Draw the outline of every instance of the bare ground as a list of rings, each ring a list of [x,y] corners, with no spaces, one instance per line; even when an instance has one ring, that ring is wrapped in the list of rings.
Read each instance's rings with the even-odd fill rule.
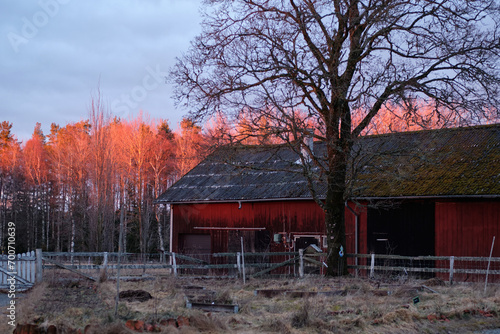
[[[154,297],[146,301],[123,301],[119,304],[117,317],[114,313],[115,307],[116,282],[109,281],[100,283],[73,279],[60,280],[61,275],[34,288],[18,303],[17,323],[37,323],[44,327],[54,324],[63,332],[65,328],[82,329],[89,324],[95,325],[96,333],[132,333],[123,326],[127,320],[141,320],[148,324],[156,324],[160,333],[479,333],[487,329],[500,328],[500,286],[491,285],[485,295],[482,285],[458,284],[451,286],[436,279],[424,281],[414,280],[401,284],[352,278],[332,279],[321,277],[270,279],[252,279],[243,284],[242,280],[153,277],[147,280],[131,282],[121,282],[120,290],[145,290]],[[239,305],[239,313],[211,312],[186,308],[186,298],[193,302]],[[165,325],[166,319],[189,318],[189,325],[180,328]],[[13,332],[5,320],[0,325],[0,333]],[[164,325],[160,326],[161,319]]]

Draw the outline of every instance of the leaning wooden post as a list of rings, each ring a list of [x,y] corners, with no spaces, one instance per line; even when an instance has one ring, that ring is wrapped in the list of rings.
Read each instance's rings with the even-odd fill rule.
[[[42,282],[43,280],[43,270],[42,253],[42,249],[36,249],[36,263],[35,278],[35,282],[38,283]]]
[[[450,256],[450,260],[449,277],[449,284],[452,285],[453,283],[454,264],[454,256]]]
[[[495,241],[495,236],[493,236],[492,244],[491,247],[490,254],[487,267],[486,276],[485,281],[484,294],[486,294],[488,278],[490,267],[491,260],[493,251],[493,249]]]
[[[299,249],[299,277],[302,278],[304,277],[304,258],[303,260],[304,255],[304,251],[303,249]]]

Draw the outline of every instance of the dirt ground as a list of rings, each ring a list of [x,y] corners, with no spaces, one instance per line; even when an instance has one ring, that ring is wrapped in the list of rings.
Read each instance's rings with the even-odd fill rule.
[[[96,282],[54,275],[54,279],[34,287],[19,303],[16,322],[37,324],[43,329],[55,324],[59,333],[72,333],[79,329],[83,334],[85,326],[92,325],[85,333],[135,333],[125,327],[139,322],[141,329],[164,333],[479,333],[487,329],[500,328],[500,286],[490,285],[485,295],[481,285],[455,284],[451,286],[437,279],[425,280],[411,280],[402,284],[364,279],[347,278],[335,279],[320,277],[269,279],[250,279],[244,285],[241,279],[150,277],[144,280],[120,282],[120,291],[133,290],[144,290],[152,296],[138,300],[131,298],[120,301],[116,317],[115,311],[116,281]],[[4,320],[0,324],[0,333],[12,333],[12,328]],[[197,308],[204,306],[209,308],[204,310]]]

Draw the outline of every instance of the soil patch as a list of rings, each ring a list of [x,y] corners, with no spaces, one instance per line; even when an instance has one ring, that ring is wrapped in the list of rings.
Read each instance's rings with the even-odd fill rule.
[[[131,302],[135,301],[144,302],[148,300],[153,298],[149,292],[142,290],[128,290],[124,291],[119,292],[119,298],[126,301]]]

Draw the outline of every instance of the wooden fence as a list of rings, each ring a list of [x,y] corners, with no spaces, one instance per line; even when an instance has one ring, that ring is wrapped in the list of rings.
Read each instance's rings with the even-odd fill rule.
[[[160,275],[185,275],[208,276],[257,277],[267,275],[278,275],[302,277],[308,274],[320,274],[325,272],[325,253],[291,252],[259,253],[224,253],[187,255],[167,252],[163,254],[100,253],[66,253],[42,252],[38,250],[23,254],[0,256],[0,289],[10,289],[14,283],[17,290],[25,289],[42,280],[43,271],[58,268],[79,276],[96,281],[101,276],[116,280],[119,267],[122,271],[121,279]],[[345,259],[348,263],[349,270],[352,275],[373,278],[405,279],[411,277],[437,277],[450,282],[488,282],[500,283],[500,258],[439,256],[426,256],[412,257],[392,255],[360,254],[346,254]]]
[[[122,271],[121,279],[157,275],[229,276],[236,277],[240,276],[255,277],[267,275],[278,275],[302,277],[308,274],[323,274],[326,267],[324,253],[307,253],[302,250],[297,252],[263,253],[226,253],[204,254],[181,254],[166,252],[161,256],[157,254],[142,255],[138,254],[122,254],[119,262],[117,253],[43,253],[44,268],[61,268],[95,281],[103,274],[109,279],[116,279],[118,266]],[[413,257],[390,255],[362,254],[346,254],[345,258],[351,275],[375,278],[402,279],[412,277],[423,278],[436,277],[449,281],[482,282],[487,281],[500,283],[500,258],[438,256],[427,256]]]
[[[13,255],[0,255],[0,289],[12,290],[14,288],[18,291],[27,289],[33,286],[37,281],[41,279],[42,266],[41,265],[41,251],[37,249],[37,252],[33,251],[26,253]],[[38,255],[39,260],[37,263],[37,256]]]

